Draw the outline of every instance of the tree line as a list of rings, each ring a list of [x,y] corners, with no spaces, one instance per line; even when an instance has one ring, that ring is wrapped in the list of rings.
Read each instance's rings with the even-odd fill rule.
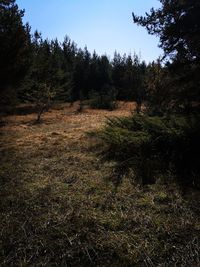
[[[138,55],[120,55],[116,51],[112,60],[106,55],[99,56],[95,51],[91,54],[86,47],[83,49],[79,48],[69,37],[65,37],[63,42],[59,42],[57,39],[53,40],[43,39],[41,34],[37,30],[31,35],[31,27],[27,24],[23,25],[24,10],[20,10],[14,0],[0,0],[0,7],[1,11],[0,18],[1,25],[0,38],[0,52],[1,60],[0,64],[1,82],[1,106],[10,106],[20,102],[31,102],[36,104],[40,111],[48,107],[53,100],[68,102],[72,103],[77,100],[85,100],[90,99],[91,106],[102,108],[114,108],[113,102],[116,100],[134,100],[140,105],[145,99],[147,73],[151,68],[151,64],[147,65],[144,61],[141,61]]]
[[[116,52],[111,60],[107,55],[99,56],[95,51],[91,54],[86,47],[81,50],[69,37],[65,37],[63,41],[43,39],[41,34],[37,30],[31,35],[31,27],[23,22],[24,10],[20,10],[14,0],[0,0],[0,76],[0,101],[1,107],[12,106],[20,102],[33,102],[42,110],[49,106],[53,99],[72,103],[77,100],[85,100],[90,99],[91,106],[102,108],[114,108],[114,100],[123,100],[136,101],[138,113],[143,102],[152,114],[161,114],[174,112],[179,113],[199,111],[200,92],[199,75],[200,68],[199,59],[199,22],[198,18],[199,4],[197,0],[189,1],[161,1],[163,8],[156,10],[152,9],[150,14],[145,17],[140,17],[133,14],[134,22],[146,28],[150,34],[157,34],[160,38],[160,46],[164,51],[164,57],[148,64],[141,60],[138,55],[121,55]]]

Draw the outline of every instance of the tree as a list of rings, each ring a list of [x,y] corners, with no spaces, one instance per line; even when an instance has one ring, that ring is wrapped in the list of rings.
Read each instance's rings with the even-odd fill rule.
[[[79,99],[82,95],[82,91],[84,87],[85,77],[84,60],[84,54],[83,50],[79,49],[77,53],[74,61],[73,74],[73,86],[71,92],[71,101],[73,102]]]
[[[55,67],[52,63],[56,63],[52,59],[51,45],[48,40],[42,40],[41,34],[36,31],[33,38],[32,43],[31,65],[29,70],[23,82],[21,89],[21,99],[27,102],[34,103],[37,114],[37,122],[39,122],[43,113],[49,109],[51,105],[59,90],[57,87],[58,84],[56,79],[57,79],[55,72]],[[58,72],[58,65],[56,69]]]
[[[106,55],[98,56],[95,51],[90,59],[88,74],[87,79],[88,79],[87,84],[88,97],[90,101],[89,102],[91,107],[94,108],[100,108],[112,110],[112,109],[116,108],[116,91],[113,85],[112,76],[112,66],[110,62],[108,57]]]
[[[199,76],[200,66],[200,22],[199,18],[200,10],[200,2],[197,0],[160,0],[162,7],[156,10],[152,8],[149,14],[147,12],[145,17],[137,16],[133,13],[133,22],[146,28],[150,34],[154,34],[160,37],[160,42],[159,46],[164,49],[164,58],[168,60],[167,63],[168,68],[171,73],[171,85],[174,89],[174,94],[172,94],[169,100],[172,106],[176,106],[183,107],[183,110],[188,111],[193,110],[194,102],[199,104],[200,100],[200,80]]]
[[[124,75],[126,70],[125,67],[125,54],[124,57],[121,57],[121,55],[115,51],[113,60],[112,61],[112,78],[114,86],[116,89],[118,94],[117,95],[118,99],[122,100],[126,100],[126,96],[124,93]]]
[[[173,60],[179,59],[181,61],[187,61],[200,62],[200,23],[199,19],[200,9],[200,2],[197,0],[160,0],[162,7],[157,10],[151,9],[150,14],[146,13],[146,17],[137,16],[133,13],[134,22],[147,28],[149,34],[157,34],[160,38],[160,47],[164,49],[165,55],[169,57]]]
[[[145,99],[145,83],[144,83],[146,71],[146,66],[145,62],[140,63],[140,58],[135,54],[134,53],[133,62],[133,85],[134,85],[133,89],[133,93],[134,99],[137,105],[136,108],[136,112],[139,114],[141,111],[142,104]]]
[[[90,73],[91,55],[88,50],[86,46],[84,49],[85,50],[79,49],[76,55],[74,60],[73,79],[73,86],[71,91],[71,95],[72,101],[79,100],[80,100],[80,105],[78,109],[79,113],[83,108],[83,100],[88,98],[89,94],[90,80],[89,82]]]
[[[107,56],[105,55],[104,55],[100,57],[99,62],[99,82],[100,90],[106,85],[110,86],[112,82],[111,77],[111,68],[109,60]]]
[[[92,57],[91,58],[89,74],[88,80],[89,78],[89,93],[90,95],[94,93],[94,91],[98,91],[99,93],[100,89],[99,78],[100,78],[99,67],[100,58],[94,50]]]
[[[19,10],[17,4],[15,4],[15,0],[0,0],[0,59],[0,76],[1,74],[0,83],[1,104],[10,104],[11,98],[13,99],[16,94],[16,89],[28,70],[30,62],[30,29],[29,24],[23,25],[22,19],[24,15],[24,10]]]
[[[166,67],[163,67],[159,58],[156,62],[154,61],[147,66],[146,77],[145,75],[146,90],[146,94],[147,102],[146,104],[148,112],[152,115],[161,115],[167,112],[170,108],[168,105],[168,100],[170,96],[169,95],[173,93],[173,90],[170,90],[169,83],[170,85],[169,79],[170,81],[169,73]]]
[[[57,93],[56,96],[56,100],[62,101],[66,102],[64,101],[70,100],[69,96],[72,85],[72,69],[71,62],[67,62],[66,57],[65,59],[64,51],[59,43],[57,39],[54,40],[50,42],[50,57],[49,62],[50,80],[51,86],[56,89]]]

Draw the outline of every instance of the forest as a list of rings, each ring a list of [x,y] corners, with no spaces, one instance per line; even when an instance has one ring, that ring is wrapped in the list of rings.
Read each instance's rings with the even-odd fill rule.
[[[58,39],[43,39],[40,29],[33,31],[29,24],[23,22],[25,11],[20,9],[15,0],[0,0],[0,207],[0,266],[142,266],[146,267],[161,266],[199,266],[200,262],[200,117],[200,6],[199,0],[160,0],[161,7],[157,9],[153,8],[144,16],[132,13],[132,23],[144,28],[148,33],[159,38],[159,46],[164,51],[162,56],[148,63],[136,54],[120,54],[116,50],[112,58],[106,54],[98,55],[96,51],[90,52],[86,45],[83,49],[66,35],[61,43]]]

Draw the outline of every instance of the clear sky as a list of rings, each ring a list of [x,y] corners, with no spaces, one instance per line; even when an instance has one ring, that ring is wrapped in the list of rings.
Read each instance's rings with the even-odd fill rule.
[[[154,36],[149,36],[146,30],[133,24],[132,19],[132,11],[139,15],[144,15],[146,11],[149,11],[151,7],[159,7],[161,3],[157,0],[15,0],[20,9],[25,9],[25,13],[24,22],[29,22],[33,31],[36,29],[42,33],[43,38],[55,39],[57,37],[59,41],[63,41],[65,35],[68,35],[71,39],[77,43],[78,47],[82,47],[87,46],[89,51],[93,52],[94,49],[99,54],[106,54],[112,57],[115,50],[116,50],[122,54],[125,53],[127,54],[136,52],[137,54],[141,54],[141,57],[148,62],[156,59],[162,52],[162,50],[158,48],[158,39]]]

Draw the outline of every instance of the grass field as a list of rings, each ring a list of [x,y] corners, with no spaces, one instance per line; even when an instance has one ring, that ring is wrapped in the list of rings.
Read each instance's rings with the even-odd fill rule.
[[[81,113],[76,113],[76,107],[69,107],[62,105],[45,114],[40,124],[34,124],[36,114],[7,116],[0,130],[0,211],[0,266],[126,266],[200,266],[200,219],[199,192],[189,191],[184,196],[175,185],[156,184],[142,188],[130,183],[127,177],[121,186],[116,188],[109,179],[114,163],[102,161],[101,156],[102,145],[93,137],[86,134],[102,127],[107,117],[116,116],[128,116],[134,104],[120,104],[120,109],[111,112],[99,110],[86,110]]]

